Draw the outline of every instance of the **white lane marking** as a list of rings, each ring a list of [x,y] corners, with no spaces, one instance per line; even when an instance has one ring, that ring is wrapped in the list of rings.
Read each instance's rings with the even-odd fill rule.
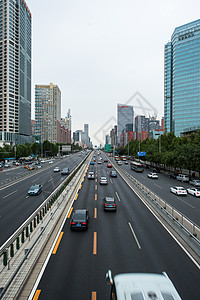
[[[163,188],[155,183],[153,184],[162,189]]]
[[[117,197],[119,201],[121,201],[119,196],[117,192],[115,192]]]
[[[189,206],[193,208],[196,208],[190,204],[189,204],[185,201],[178,197],[179,200],[183,202]]]
[[[33,182],[38,181],[38,178],[32,181]]]
[[[113,184],[111,177],[110,179],[111,183]]]
[[[52,177],[48,182],[50,182],[54,179]]]
[[[18,191],[19,190],[16,190],[7,195],[3,197],[3,199],[8,197]]]
[[[186,249],[173,234],[166,226],[158,217],[153,211],[145,202],[137,192],[138,191],[135,191],[132,187],[122,175],[121,176],[127,184],[131,189],[138,197],[144,204],[154,216],[171,236],[176,242],[180,247],[186,254],[196,266],[200,271],[200,264],[198,264],[198,263]]]
[[[130,222],[128,222],[128,224],[133,235],[137,244],[139,249],[141,249],[140,243],[139,242],[134,231]]]

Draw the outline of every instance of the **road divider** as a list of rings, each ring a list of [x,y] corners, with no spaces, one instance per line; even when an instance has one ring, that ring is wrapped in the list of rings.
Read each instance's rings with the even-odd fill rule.
[[[90,154],[88,154],[78,166],[73,171],[37,209],[16,231],[0,248],[0,256],[3,262],[2,266],[0,266],[0,280],[1,284],[0,299],[5,295],[9,299],[13,299],[18,295],[23,291],[23,287],[27,279],[28,273],[29,275],[43,249],[47,243],[56,226],[61,220],[61,218],[67,217],[68,212],[64,213],[70,202],[73,203],[75,195],[76,195],[90,158]],[[20,280],[20,284],[18,283],[18,288],[15,287],[15,278],[18,274],[18,281]],[[13,296],[15,292],[15,297]]]

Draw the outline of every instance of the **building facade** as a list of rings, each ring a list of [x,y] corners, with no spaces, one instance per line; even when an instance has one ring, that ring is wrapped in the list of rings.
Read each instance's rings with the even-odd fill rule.
[[[24,0],[15,0],[11,1],[3,0],[0,3],[0,141],[5,141],[6,143],[15,144],[23,143],[32,141],[31,132],[31,51],[32,21],[32,17],[27,5]]]
[[[145,140],[149,135],[149,120],[151,119],[144,117],[146,116],[143,116],[139,115],[135,117],[135,135],[137,140]]]
[[[200,124],[200,87],[199,83],[200,79],[200,19],[176,28],[172,34],[171,41],[165,45],[165,69],[164,92],[164,109],[165,131],[169,132],[173,131],[177,137],[187,128],[192,127],[198,127]]]
[[[40,137],[41,142],[47,140],[52,143],[61,142],[59,137],[57,128],[58,124],[57,122],[61,123],[61,92],[58,86],[51,83],[48,85],[36,85],[35,88],[35,135]]]
[[[122,146],[121,143],[121,135],[126,127],[127,126],[133,130],[133,116],[134,118],[133,106],[131,106],[123,104],[117,104],[117,128],[118,146]]]

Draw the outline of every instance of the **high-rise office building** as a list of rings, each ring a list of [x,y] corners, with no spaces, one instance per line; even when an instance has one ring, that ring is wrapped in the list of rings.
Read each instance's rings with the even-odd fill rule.
[[[41,142],[47,140],[52,143],[61,142],[59,141],[60,131],[58,135],[58,128],[60,127],[61,117],[61,92],[58,86],[51,83],[48,85],[36,85],[35,88],[35,135],[40,136]]]
[[[139,115],[135,117],[135,133],[136,139],[140,140],[144,140],[148,137],[149,133],[149,118],[147,118],[144,116]]]
[[[200,19],[176,28],[175,28],[170,41],[165,46],[165,69],[164,92],[164,127],[167,132],[173,131],[176,136],[180,136],[180,133],[192,127],[194,128],[200,126],[200,47]]]
[[[117,129],[118,145],[120,145],[120,138],[123,131],[126,127],[127,124],[129,127],[133,126],[133,116],[134,118],[133,106],[131,106],[124,104],[117,104]]]
[[[30,142],[31,140],[31,41],[31,35],[32,26],[30,10],[24,0],[1,0],[0,3],[0,141],[4,141],[11,144]]]

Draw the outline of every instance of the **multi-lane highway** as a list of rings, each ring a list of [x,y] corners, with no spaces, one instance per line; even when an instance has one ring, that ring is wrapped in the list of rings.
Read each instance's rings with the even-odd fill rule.
[[[187,194],[187,196],[178,196],[170,192],[170,187],[175,186],[181,186],[186,189],[192,186],[189,183],[181,182],[171,178],[167,175],[163,173],[158,173],[158,179],[152,179],[147,177],[147,174],[151,172],[151,169],[144,169],[144,173],[138,173],[130,169],[130,162],[128,162],[128,165],[123,162],[122,161],[122,165],[118,167],[122,168],[137,179],[144,185],[163,199],[179,211],[186,216],[196,224],[200,227],[200,220],[199,216],[200,208],[200,198]],[[109,159],[114,163],[114,157]]]
[[[65,167],[69,167],[71,171],[85,158],[85,154],[75,154],[63,159],[54,159],[52,164],[47,163],[44,163],[48,165],[40,169],[29,174],[30,176],[19,179],[19,181],[14,181],[9,184],[5,186],[1,186],[0,191],[0,226],[1,230],[0,239],[0,245],[2,245],[15,231],[36,209],[52,192],[67,176],[62,176],[60,172],[53,172],[55,166],[59,166],[61,169]],[[5,180],[5,178],[14,178],[18,175],[25,172],[28,173],[31,171],[28,171],[21,166],[19,167],[13,167],[9,169],[3,171],[0,175],[1,175],[0,180]],[[42,193],[36,196],[28,196],[27,192],[32,184],[43,184],[43,189]]]
[[[56,250],[52,252],[46,268],[37,281],[36,286],[35,300],[50,299],[67,299],[71,300],[90,299],[94,300],[109,299],[110,287],[106,286],[105,281],[105,273],[110,268],[114,274],[126,272],[152,272],[159,273],[165,271],[173,282],[182,299],[189,299],[198,300],[200,293],[200,266],[192,260],[187,253],[169,233],[160,222],[141,201],[127,185],[123,179],[119,176],[116,178],[110,178],[109,174],[111,169],[108,169],[106,163],[98,164],[96,162],[94,166],[90,165],[88,171],[95,171],[95,180],[88,180],[86,174],[77,198],[72,205],[73,210],[83,208],[89,209],[90,213],[90,221],[88,230],[83,232],[75,232],[70,230],[70,214],[62,229]],[[117,204],[117,212],[104,212],[102,199],[106,196],[111,196],[116,198]],[[99,181],[101,176],[106,176],[108,180],[108,186],[100,186]]]

